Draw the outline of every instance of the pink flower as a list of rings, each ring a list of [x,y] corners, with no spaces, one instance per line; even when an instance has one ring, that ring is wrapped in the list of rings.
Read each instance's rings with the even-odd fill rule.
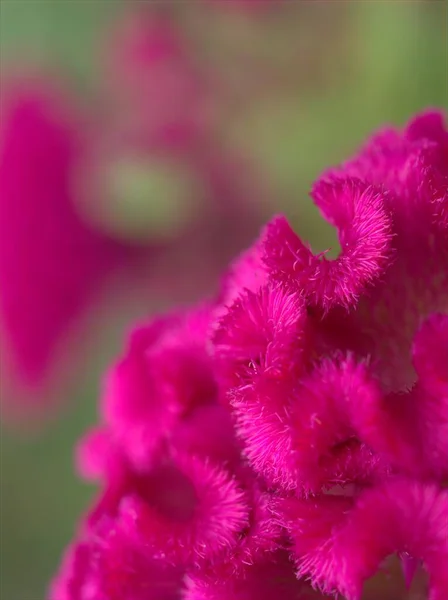
[[[132,333],[126,356],[113,367],[107,377],[103,403],[105,419],[114,435],[123,446],[133,464],[147,466],[152,462],[165,438],[180,420],[188,415],[197,406],[214,403],[217,391],[212,374],[210,359],[204,349],[204,342],[207,329],[207,311],[203,309],[189,314],[176,314],[157,320],[149,326],[143,326]]]
[[[174,459],[173,467],[162,467],[147,476],[152,483],[149,496],[131,496],[121,503],[120,514],[131,537],[135,536],[142,545],[151,548],[153,556],[173,564],[196,568],[206,561],[215,561],[238,544],[240,534],[248,524],[248,505],[243,492],[232,477],[224,470],[196,457],[191,458],[186,455]]]
[[[8,356],[7,373],[14,388],[40,390],[54,376],[56,352],[96,299],[110,277],[124,268],[129,269],[139,263],[149,250],[125,244],[96,229],[82,216],[73,187],[77,166],[85,151],[84,141],[80,135],[79,120],[62,94],[50,87],[23,82],[11,89],[3,108],[4,115],[0,143],[0,187],[1,191],[0,246],[0,315],[4,345],[1,353]]]
[[[217,102],[207,76],[183,34],[168,15],[154,15],[141,11],[119,22],[107,51],[107,95],[99,96],[101,110],[82,113],[48,80],[34,78],[11,87],[4,109],[0,146],[0,313],[3,353],[8,361],[5,369],[12,389],[11,410],[20,406],[16,394],[38,407],[54,395],[63,375],[73,373],[76,356],[68,352],[79,337],[106,286],[125,276],[125,285],[138,281],[140,293],[146,285],[152,294],[169,292],[183,297],[197,294],[201,285],[208,290],[233,251],[243,246],[256,231],[258,218],[258,186],[245,161],[223,148],[208,107]],[[114,223],[116,194],[126,197],[127,189],[114,190],[113,175],[120,174],[120,165],[144,160],[148,167],[168,169],[174,181],[179,173],[188,180],[165,220],[173,219],[173,229],[160,233],[149,221],[138,242]],[[128,364],[120,366],[120,385],[126,386],[127,370],[139,368]],[[158,362],[167,362],[161,349]],[[175,355],[178,349],[165,350]]]
[[[210,123],[211,90],[200,63],[194,60],[191,44],[169,14],[151,12],[146,6],[126,15],[117,24],[105,47],[106,87],[111,90],[119,119],[123,120],[127,132],[140,139],[143,144],[159,151],[164,149],[174,152],[192,151],[208,131]]]
[[[60,575],[51,585],[50,596],[51,600],[72,600],[72,598],[90,600],[121,600],[125,598],[131,600],[180,600],[183,588],[183,570],[177,567],[172,567],[161,561],[155,561],[141,548],[131,544],[125,535],[121,527],[105,521],[102,526],[71,546],[66,553]]]
[[[360,600],[368,579],[375,578],[386,558],[395,553],[402,564],[406,585],[411,586],[422,568],[428,575],[428,600],[448,598],[448,492],[446,488],[448,456],[448,307],[447,135],[440,116],[430,113],[416,117],[402,133],[390,130],[376,137],[355,159],[325,175],[314,187],[313,196],[325,216],[338,228],[342,254],[333,261],[313,253],[292,230],[284,217],[277,217],[264,229],[256,243],[230,266],[217,297],[197,308],[157,319],[134,331],[125,357],[112,369],[103,406],[103,425],[88,436],[77,456],[84,476],[100,479],[102,490],[55,584],[52,600],[90,600],[91,588],[101,600],[140,600],[142,585],[148,585],[148,596],[163,598],[166,572],[173,573],[174,591],[185,600],[247,600],[280,597],[294,600],[338,594],[349,600]],[[114,580],[109,566],[123,551]],[[377,586],[377,598],[387,598],[387,590]]]
[[[325,254],[314,255],[293,232],[283,217],[274,220],[268,227],[266,238],[266,263],[273,277],[288,284],[296,286],[306,294],[310,303],[326,311],[336,305],[347,308],[357,301],[360,294],[374,282],[382,272],[389,258],[392,234],[392,229],[382,194],[379,190],[358,179],[342,178],[319,181],[314,187],[312,194],[316,203],[327,220],[338,229],[341,251],[339,257],[333,261],[325,259]]]
[[[211,582],[200,577],[190,576],[186,578],[186,587],[185,600],[271,600],[278,595],[286,600],[311,600],[307,587],[303,582],[299,582],[293,573],[288,557],[282,552],[278,552],[272,561],[266,560],[261,556],[259,561],[246,578],[225,579],[218,582]]]
[[[430,578],[430,600],[441,599],[446,595],[448,580],[444,567],[448,554],[448,493],[436,486],[417,482],[391,478],[387,481],[360,493],[355,499],[331,496],[323,496],[313,501],[290,502],[285,511],[287,526],[292,535],[299,575],[311,576],[313,584],[328,593],[338,591],[348,600],[361,598],[363,582],[376,572],[381,561],[394,552],[406,552],[424,562]]]

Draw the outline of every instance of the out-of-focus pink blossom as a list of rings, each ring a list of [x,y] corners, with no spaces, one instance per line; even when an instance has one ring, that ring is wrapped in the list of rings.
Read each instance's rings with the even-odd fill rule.
[[[118,22],[105,48],[106,86],[112,93],[112,106],[127,138],[131,137],[142,145],[157,151],[183,152],[192,151],[208,136],[213,103],[212,90],[200,62],[196,60],[191,42],[168,14],[150,12],[146,6],[127,15]]]
[[[74,187],[77,167],[86,149],[82,135],[82,123],[61,93],[48,86],[22,82],[9,91],[3,106],[2,130],[0,134],[0,317],[2,332],[2,359],[8,363],[2,371],[23,387],[37,389],[53,375],[55,356],[61,352],[61,344],[86,313],[109,278],[118,272],[135,268],[150,250],[150,246],[140,249],[130,244],[125,244],[96,229],[84,219],[78,206]]]
[[[392,598],[376,579],[384,560],[394,553],[401,562],[404,578],[400,599],[426,570],[429,600],[448,598],[448,493],[446,489],[448,454],[447,407],[448,361],[448,292],[446,132],[441,116],[430,113],[417,116],[402,133],[390,130],[376,137],[356,158],[327,174],[315,185],[313,195],[325,217],[338,228],[342,253],[334,261],[313,254],[281,216],[270,222],[254,245],[232,264],[216,297],[195,309],[156,320],[133,333],[125,358],[112,369],[112,384],[102,406],[103,424],[89,435],[79,449],[78,460],[84,476],[101,480],[101,493],[83,525],[78,544],[71,550],[53,587],[52,600],[90,600],[89,586],[96,585],[97,597],[114,600],[118,592],[124,600],[139,600],[144,578],[141,564],[145,559],[153,579],[148,585],[148,599],[165,585],[166,569],[180,569],[179,581],[173,574],[174,590],[185,600],[248,600],[278,596],[293,600],[340,595],[348,600],[360,600],[368,583],[375,582],[367,598]],[[133,549],[116,569],[120,580],[115,584],[109,570],[111,534],[118,553]],[[95,544],[95,561],[84,558]]]
[[[135,282],[142,295],[154,293],[190,297],[213,287],[219,273],[235,250],[241,249],[257,230],[262,193],[247,161],[223,148],[212,118],[213,90],[187,39],[169,16],[142,10],[119,22],[107,50],[107,93],[99,86],[100,111],[81,111],[72,99],[55,90],[48,78],[32,79],[8,90],[8,101],[3,107],[3,121],[0,142],[0,324],[2,328],[2,360],[14,394],[12,407],[18,407],[17,394],[37,407],[53,396],[64,370],[70,374],[77,352],[70,353],[85,321],[100,304],[94,304],[108,284],[120,277],[124,288]],[[164,173],[167,180],[181,179],[173,199],[146,197],[154,213],[161,210],[169,226],[139,226],[139,240],[122,231],[114,202],[123,203],[134,190],[126,188],[126,167],[132,160]],[[117,385],[128,386],[126,371],[139,369],[136,365],[122,365]],[[168,362],[163,353],[150,359],[164,365]],[[165,351],[174,355],[179,351],[173,348]],[[139,194],[145,195],[144,179]]]

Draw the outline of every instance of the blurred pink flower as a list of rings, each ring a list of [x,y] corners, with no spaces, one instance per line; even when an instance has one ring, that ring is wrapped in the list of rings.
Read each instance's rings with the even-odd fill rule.
[[[1,201],[0,236],[0,313],[4,351],[15,380],[25,387],[38,387],[50,375],[63,338],[76,324],[96,298],[108,278],[123,268],[129,271],[148,255],[152,247],[140,248],[124,244],[93,227],[82,215],[76,204],[74,181],[77,165],[86,149],[80,131],[81,123],[60,94],[47,86],[29,86],[23,82],[14,89],[4,105],[4,116],[0,142],[0,179]]]
[[[83,113],[46,78],[24,80],[8,90],[0,142],[1,217],[0,222],[0,318],[10,386],[13,391],[11,408],[18,408],[17,395],[36,408],[49,400],[64,371],[73,372],[74,353],[69,353],[86,317],[90,315],[98,297],[114,279],[124,274],[127,297],[134,281],[141,293],[187,297],[212,287],[218,273],[233,253],[245,245],[258,227],[262,193],[247,161],[234,156],[231,149],[223,149],[208,108],[213,104],[213,92],[181,31],[169,17],[138,11],[118,23],[106,51],[107,66],[100,112],[93,106]],[[134,239],[124,228],[114,202],[121,202],[141,184],[137,195],[153,206],[154,225],[144,220],[139,226],[141,239]],[[162,188],[181,176],[177,189],[165,192],[173,197],[152,198],[145,186],[145,169],[162,172]],[[118,190],[112,188],[118,177]]]
[[[151,11],[147,6],[129,13],[116,23],[102,50],[104,57],[104,86],[111,94],[112,108],[123,125],[127,136],[134,136],[143,146],[159,152],[164,150],[183,154],[193,150],[210,135],[210,123],[213,101],[211,83],[201,62],[195,57],[193,44],[168,13]]]

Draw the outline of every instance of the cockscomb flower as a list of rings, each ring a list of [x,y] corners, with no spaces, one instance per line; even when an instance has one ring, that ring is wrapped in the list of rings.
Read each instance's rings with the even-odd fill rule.
[[[334,261],[311,251],[282,216],[272,219],[254,245],[230,266],[217,296],[196,307],[155,319],[133,331],[125,356],[108,372],[101,406],[102,424],[80,444],[77,461],[83,476],[100,481],[100,496],[87,515],[51,589],[50,600],[151,600],[250,600],[279,597],[295,600],[335,596],[349,600],[405,599],[409,588],[427,585],[418,599],[440,600],[448,598],[448,492],[446,488],[448,456],[448,223],[444,220],[448,204],[447,133],[441,116],[433,112],[417,116],[402,133],[391,130],[374,138],[356,158],[326,174],[313,188],[313,196],[326,218],[338,228],[342,252]],[[403,578],[392,590],[378,578],[392,554],[402,563]]]
[[[125,598],[136,600],[178,600],[182,584],[183,574],[182,569],[152,559],[150,553],[130,542],[122,527],[111,521],[105,520],[101,527],[97,527],[83,537],[81,541],[67,550],[59,576],[53,583],[51,595],[55,600],[70,600],[74,598],[93,600],[119,600]]]

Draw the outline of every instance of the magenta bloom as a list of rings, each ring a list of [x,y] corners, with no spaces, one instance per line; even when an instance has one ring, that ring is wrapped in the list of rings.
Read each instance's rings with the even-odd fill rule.
[[[386,558],[395,553],[401,561],[406,585],[410,586],[421,568],[428,574],[428,600],[445,600],[448,596],[448,340],[448,133],[438,112],[418,115],[402,133],[392,130],[376,135],[355,159],[325,174],[311,192],[325,217],[338,228],[341,252],[333,261],[315,253],[299,239],[283,216],[272,219],[252,248],[233,263],[223,279],[219,294],[199,307],[164,316],[133,330],[125,354],[107,374],[102,405],[102,425],[87,436],[78,449],[78,464],[84,476],[101,481],[100,496],[86,518],[52,588],[50,600],[139,600],[156,599],[211,600],[300,599],[338,595],[349,600],[360,600],[367,580],[374,578]],[[369,599],[390,598],[386,589],[378,588]]]
[[[123,121],[127,137],[131,136],[141,144],[152,149],[179,152],[191,151],[207,132],[210,122],[211,90],[200,62],[194,59],[191,43],[169,15],[153,13],[144,7],[128,14],[119,21],[106,49],[106,84],[112,93],[119,120]]]
[[[74,188],[77,167],[85,152],[85,141],[79,134],[81,123],[64,97],[49,86],[23,83],[12,88],[3,108],[2,129],[0,136],[0,315],[2,334],[2,355],[8,358],[8,373],[13,380],[12,384],[36,390],[46,386],[54,374],[56,354],[69,333],[92,304],[108,279],[124,267],[128,269],[138,263],[149,248],[140,249],[121,243],[96,229],[83,218]]]
[[[0,143],[0,317],[2,362],[10,387],[7,395],[11,409],[25,408],[18,400],[29,402],[26,410],[48,404],[66,371],[73,372],[73,343],[77,344],[97,299],[110,283],[125,275],[124,290],[138,279],[140,292],[192,296],[201,285],[208,290],[231,255],[249,241],[259,225],[258,186],[244,161],[235,158],[230,151],[222,149],[209,115],[213,92],[179,27],[168,17],[148,14],[143,10],[120,22],[107,50],[107,93],[101,100],[101,114],[73,111],[70,101],[46,80],[31,80],[12,87],[3,108]],[[126,200],[126,172],[120,180],[120,166],[136,165],[143,182],[136,194],[145,198],[145,177],[141,164],[182,178],[186,188],[173,193],[174,208],[165,217],[167,228],[153,226],[146,220],[149,231],[140,231],[140,241],[124,236],[113,215],[116,201]],[[159,348],[152,359],[161,365],[181,363],[186,351],[171,346],[166,352]],[[138,360],[133,358],[120,370],[136,372]],[[139,388],[140,384],[128,383],[124,373],[119,385]],[[162,382],[154,383],[162,387],[172,375],[169,367]],[[147,192],[147,201],[154,204],[153,192]],[[185,267],[174,273],[173,266],[182,263]]]

